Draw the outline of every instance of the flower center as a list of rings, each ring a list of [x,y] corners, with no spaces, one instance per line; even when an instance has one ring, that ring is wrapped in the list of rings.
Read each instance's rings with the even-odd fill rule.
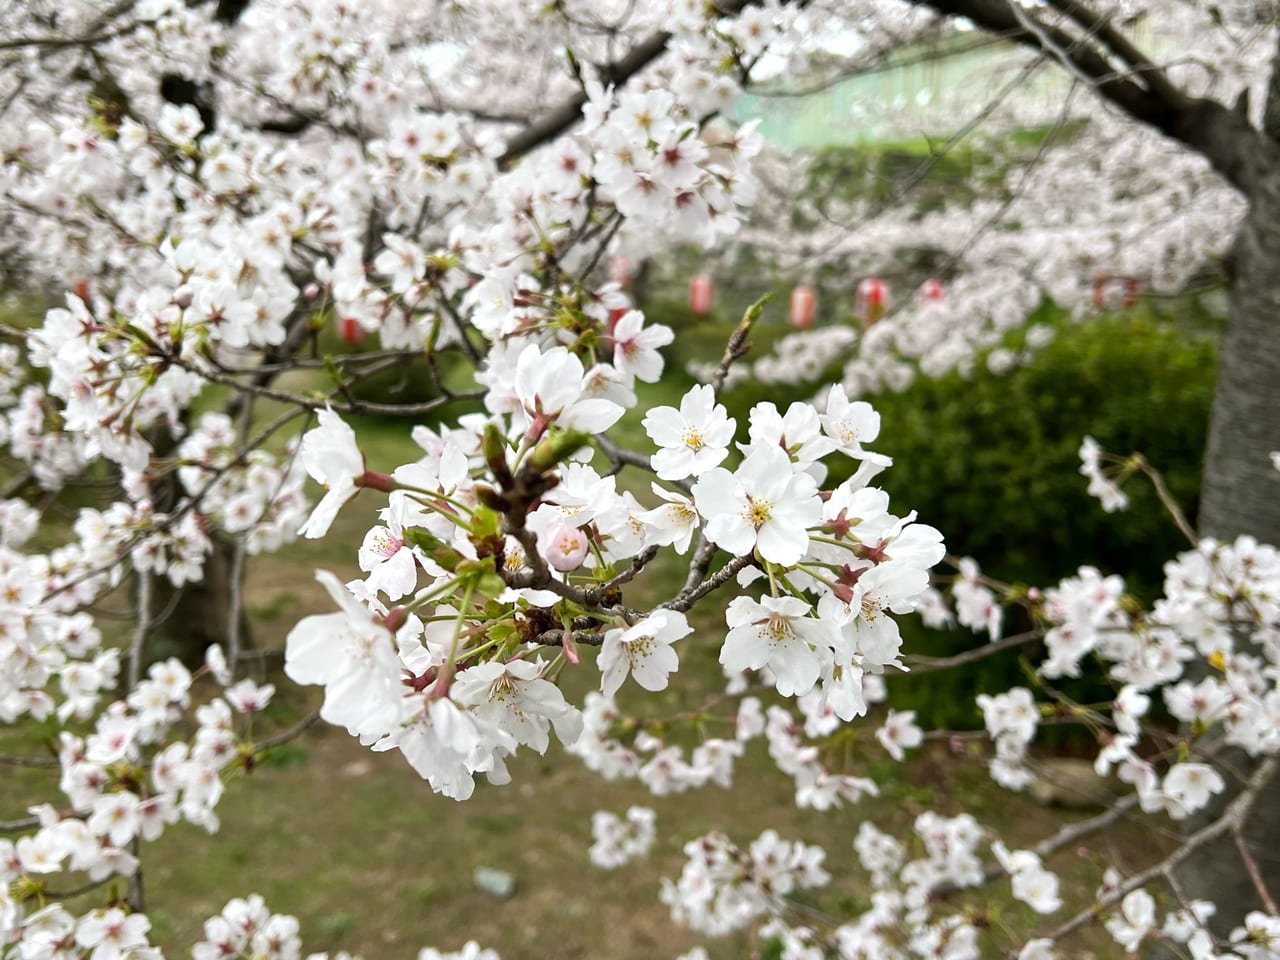
[[[764,524],[770,520],[773,506],[771,502],[762,498],[757,498],[747,494],[747,507],[743,512],[743,517],[758,531]]]
[[[775,613],[756,623],[760,630],[759,635],[766,638],[770,646],[774,647],[788,643],[794,635],[787,617]]]
[[[393,556],[403,547],[403,542],[397,538],[388,530],[381,530],[372,538],[374,550],[387,559]]]
[[[656,639],[651,636],[642,636],[627,642],[624,647],[629,661],[633,663],[647,659],[652,653]]]
[[[695,427],[688,427],[683,431],[682,439],[685,445],[695,453],[703,449],[705,445],[699,429]]]

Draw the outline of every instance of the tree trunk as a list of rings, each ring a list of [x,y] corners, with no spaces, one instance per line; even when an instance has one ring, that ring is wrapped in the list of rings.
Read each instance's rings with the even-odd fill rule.
[[[231,625],[233,557],[236,545],[218,536],[211,536],[212,550],[205,558],[203,579],[174,589],[163,577],[157,578],[152,616],[156,618],[144,652],[146,663],[175,656],[190,668],[203,664],[207,648],[214,643],[227,648]],[[246,649],[250,643],[247,616],[242,604],[239,614],[240,650]]]
[[[1261,147],[1254,158],[1256,177],[1249,195],[1249,209],[1233,247],[1229,323],[1222,345],[1205,461],[1198,521],[1200,534],[1228,542],[1246,533],[1265,543],[1280,545],[1280,478],[1268,454],[1280,449],[1280,161],[1275,117],[1280,116],[1280,69],[1273,68]],[[1191,857],[1177,873],[1187,896],[1215,901],[1218,911],[1210,926],[1223,938],[1252,910],[1262,909],[1262,901],[1233,841],[1228,836]],[[1245,843],[1270,893],[1280,892],[1280,781],[1273,781],[1258,799],[1245,832]],[[1185,826],[1184,835],[1217,818],[1240,784],[1228,775],[1228,794]],[[1224,755],[1231,768],[1247,775],[1257,767],[1239,750]]]
[[[1269,452],[1280,450],[1280,170],[1261,178],[1235,245],[1229,324],[1222,346],[1206,455],[1199,514],[1200,534],[1227,540],[1248,532],[1265,543],[1280,544],[1280,476],[1270,461]]]
[[[193,669],[203,663],[207,647],[216,643],[226,648],[229,640],[234,591],[233,582],[235,543],[211,531],[209,535],[211,549],[204,562],[203,575],[199,581],[175,589],[164,576],[155,577],[150,615],[152,625],[143,652],[143,665],[174,656]],[[151,482],[149,493],[155,509],[165,513],[176,509],[185,497],[176,470],[167,470]],[[156,458],[161,460],[175,456],[177,442],[165,425],[159,424],[150,432],[149,439]],[[247,615],[241,603],[239,611],[239,648],[245,649],[249,642]]]

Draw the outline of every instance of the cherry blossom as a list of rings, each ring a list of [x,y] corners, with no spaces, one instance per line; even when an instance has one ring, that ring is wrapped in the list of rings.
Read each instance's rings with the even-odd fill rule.
[[[737,426],[721,404],[715,403],[715,392],[709,385],[694,386],[682,399],[679,410],[669,407],[655,407],[647,412],[644,419],[645,431],[661,449],[651,459],[659,479],[682,480],[691,476],[700,476],[721,463],[728,455],[728,447]]]
[[[601,691],[606,698],[614,696],[628,675],[641,687],[652,692],[667,688],[669,675],[678,669],[678,658],[671,644],[693,632],[683,613],[660,608],[644,620],[624,630],[613,630],[606,633],[598,661],[601,671]]]

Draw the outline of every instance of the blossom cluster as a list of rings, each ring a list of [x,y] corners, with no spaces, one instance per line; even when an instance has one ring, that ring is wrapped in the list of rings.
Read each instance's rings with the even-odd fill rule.
[[[308,536],[323,535],[344,503],[364,487],[387,490],[386,524],[368,532],[360,560],[367,579],[344,586],[327,573],[321,581],[344,612],[307,617],[288,635],[285,669],[294,680],[326,687],[322,716],[382,750],[399,749],[434,788],[459,799],[468,795],[477,772],[503,783],[506,759],[522,744],[544,752],[551,727],[567,745],[577,741],[584,721],[552,681],[577,662],[577,644],[599,643],[600,692],[611,698],[629,680],[648,691],[663,690],[680,663],[675,644],[691,632],[683,610],[663,605],[645,613],[592,601],[593,591],[614,577],[621,562],[647,563],[664,546],[686,551],[696,530],[703,550],[718,546],[739,559],[739,582],[769,581],[771,591],[758,599],[747,593],[728,602],[720,659],[727,672],[763,671],[781,696],[817,695],[812,706],[846,721],[867,712],[862,679],[901,665],[895,615],[910,611],[944,550],[937,530],[889,512],[887,494],[867,484],[889,461],[864,447],[880,429],[873,409],[832,392],[825,415],[800,402],[781,412],[770,402],[755,406],[737,469],[722,467],[737,427],[708,387],[694,387],[677,408],[651,409],[644,425],[659,447],[650,466],[676,489],[654,487],[662,502],[650,509],[578,457],[590,433],[606,430],[624,411],[620,389],[630,389],[624,365],[602,366],[593,378],[566,347],[521,346],[515,366],[487,368],[490,414],[449,433],[416,432],[424,456],[385,475],[370,475],[349,426],[331,412],[302,441],[302,461],[329,489],[303,527]],[[854,475],[820,497],[826,456],[839,453],[853,463]],[[620,624],[600,631],[570,624],[595,607]],[[676,771],[669,748],[655,746],[655,770]],[[635,756],[627,763],[601,758],[599,766],[640,773]],[[719,771],[738,751],[728,742],[709,769]],[[544,661],[537,651],[559,647],[560,657]],[[561,625],[552,639],[538,623]]]
[[[1224,249],[1243,208],[1204,163],[1094,111],[1049,118],[1011,102],[1004,127],[1070,128],[1073,150],[1044,150],[975,172],[973,201],[913,212],[774,189],[809,172],[765,152],[759,124],[705,120],[761,74],[866,66],[939,30],[921,4],[749,3],[735,16],[705,3],[408,4],[397,0],[256,2],[228,19],[222,5],[153,0],[115,5],[31,1],[0,25],[0,257],[40,288],[66,291],[22,343],[0,345],[0,443],[26,473],[13,491],[111,483],[115,501],[78,505],[68,530],[50,531],[23,499],[0,500],[0,721],[41,724],[56,751],[59,800],[36,805],[0,845],[0,955],[102,959],[157,956],[138,881],[146,847],[179,820],[216,832],[224,785],[271,749],[250,736],[275,687],[246,678],[232,638],[196,672],[174,659],[146,663],[156,588],[190,588],[223,546],[240,559],[329,533],[373,500],[351,582],[318,574],[334,609],[302,618],[285,640],[285,676],[324,689],[318,715],[377,751],[398,751],[434,790],[462,801],[480,776],[501,785],[519,748],[545,753],[554,737],[605,778],[634,778],[657,796],[733,782],[745,751],[763,746],[803,807],[828,811],[879,789],[824,748],[891,693],[893,677],[912,665],[897,618],[953,621],[1003,645],[1004,603],[1022,601],[1047,654],[1026,686],[979,696],[994,779],[1018,790],[1036,773],[1035,735],[1049,720],[1078,723],[1099,742],[1096,764],[1140,811],[1183,822],[1228,792],[1217,751],[1234,746],[1264,766],[1280,752],[1280,558],[1255,540],[1202,541],[1167,565],[1164,596],[1148,611],[1125,595],[1123,581],[1089,566],[1045,591],[1001,589],[963,558],[947,607],[929,573],[945,556],[942,535],[873,484],[890,460],[874,450],[881,419],[862,395],[925,375],[1018,364],[1053,335],[1024,321],[1046,297],[1085,315],[1102,276],[1139,277],[1157,292],[1175,290]],[[924,812],[906,844],[864,823],[853,845],[874,886],[869,910],[825,928],[796,922],[791,897],[828,883],[824,851],[767,830],[745,850],[717,832],[688,843],[683,873],[661,891],[673,917],[710,936],[755,926],[789,957],[979,956],[989,918],[945,904],[945,895],[1008,876],[1012,897],[1042,915],[1063,909],[1049,847],[1012,850],[970,816]],[[854,279],[918,249],[924,234],[956,267],[944,298],[918,298],[859,333],[838,327],[786,338],[750,371],[766,384],[814,379],[839,360],[842,380],[811,403],[757,403],[740,423],[723,403],[754,307],[718,364],[674,405],[638,410],[676,338],[598,269],[608,254],[648,259],[677,245],[735,242],[791,275],[836,267]],[[1213,906],[1194,901],[1156,927],[1157,905],[1138,881],[1109,877],[1090,907],[1126,951],[1161,936],[1200,958],[1264,956],[1280,922],[1262,911],[1216,941],[1206,929]],[[1230,3],[1169,18],[1184,35],[1202,32],[1215,70],[1196,75],[1192,58],[1167,74],[1191,98],[1260,83],[1272,29]],[[730,734],[686,740],[681,729],[627,716],[619,702],[667,689],[694,644],[711,646],[725,674]],[[300,957],[299,924],[249,896],[208,921],[195,957]],[[411,453],[387,473],[371,469],[348,414],[422,415]],[[655,815],[635,806],[624,819],[597,814],[592,860],[615,868],[652,847]],[[873,738],[895,762],[925,745],[914,711],[886,709]],[[421,404],[362,399],[362,382],[399,367],[434,390]],[[1118,692],[1109,703],[1078,705],[1052,686],[1099,662]],[[90,611],[129,594],[138,615],[129,641],[105,640]],[[674,558],[690,571],[684,586],[656,603],[631,582]],[[1124,501],[1086,437],[1081,470],[1108,509]],[[96,902],[74,912],[54,894],[56,874],[83,875]],[[633,411],[653,449],[623,450],[609,435]],[[419,960],[497,960],[474,941],[451,955],[424,949]],[[1053,936],[1015,944],[1023,960],[1053,956]],[[1188,730],[1176,736],[1149,722],[1158,703]],[[560,685],[575,672],[593,688],[579,704]],[[696,619],[712,604],[724,610],[723,630]],[[303,493],[307,476],[326,490],[313,507]],[[450,403],[477,400],[472,413],[446,416]],[[128,897],[95,896],[119,877]]]

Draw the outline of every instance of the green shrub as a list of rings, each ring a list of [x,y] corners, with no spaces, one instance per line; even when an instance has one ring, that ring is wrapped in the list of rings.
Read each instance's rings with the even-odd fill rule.
[[[1140,451],[1160,472],[1193,524],[1216,367],[1216,341],[1206,336],[1189,336],[1141,311],[1077,325],[1062,324],[1055,339],[1028,365],[1001,377],[983,371],[966,380],[956,374],[935,380],[921,378],[906,392],[871,398],[882,416],[882,433],[874,448],[894,457],[894,466],[879,478],[899,509],[917,509],[921,520],[941,529],[951,554],[974,556],[988,575],[1004,581],[1050,586],[1086,563],[1126,577],[1126,589],[1149,602],[1161,592],[1163,564],[1187,546],[1144,476],[1133,476],[1125,485],[1130,509],[1108,515],[1087,492],[1077,452],[1083,435],[1092,435],[1104,449],[1121,457]],[[980,724],[975,694],[1029,682],[1018,654],[1011,652],[963,669],[895,681],[891,688],[895,707],[917,709],[929,724],[962,729]],[[910,625],[905,646],[917,653],[948,655],[982,642],[966,631],[939,633]],[[1064,689],[1085,701],[1101,692],[1095,682],[1076,681]],[[1013,617],[1005,632],[1026,628]]]
[[[871,398],[882,416],[882,433],[874,448],[895,458],[881,481],[899,507],[918,509],[921,519],[943,530],[951,553],[976,557],[988,575],[1047,586],[1085,563],[1126,575],[1129,590],[1149,600],[1159,593],[1163,563],[1186,546],[1146,479],[1137,476],[1124,485],[1132,505],[1125,511],[1108,515],[1087,492],[1077,453],[1083,436],[1091,434],[1106,451],[1123,457],[1138,451],[1165,476],[1169,488],[1193,523],[1216,366],[1216,344],[1208,337],[1188,337],[1140,311],[1080,324],[1062,324],[1054,341],[1040,351],[1030,364],[998,377],[983,370],[967,380],[955,375],[937,379],[919,378],[908,391]]]

